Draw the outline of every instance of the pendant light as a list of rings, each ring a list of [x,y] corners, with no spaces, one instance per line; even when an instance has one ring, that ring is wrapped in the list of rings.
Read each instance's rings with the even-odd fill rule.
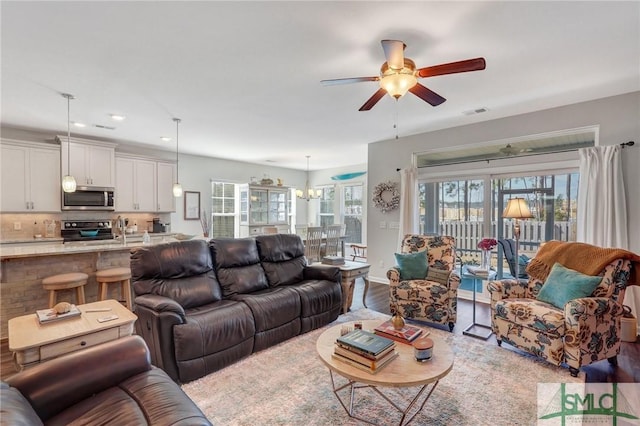
[[[181,119],[177,118],[173,118],[173,120],[176,124],[176,183],[173,184],[173,193],[174,197],[182,197],[183,191],[181,184],[179,182],[179,161],[178,157],[179,153],[179,138],[178,129]]]
[[[67,99],[67,111],[68,115],[67,120],[68,133],[67,138],[67,175],[64,176],[62,180],[62,188],[64,192],[69,193],[75,192],[77,184],[75,179],[70,173],[70,100],[75,98],[70,94],[64,93],[61,95]]]
[[[307,154],[307,178],[304,190],[299,190],[301,189],[296,190],[296,196],[307,201],[318,198],[322,195],[322,191],[323,190],[319,189],[315,191],[309,185],[309,158],[311,157]]]

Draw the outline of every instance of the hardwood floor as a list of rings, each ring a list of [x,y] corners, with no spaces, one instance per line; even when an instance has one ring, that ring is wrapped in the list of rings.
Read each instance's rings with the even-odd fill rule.
[[[585,372],[587,382],[640,382],[640,340],[633,343],[623,342],[618,360],[618,367],[611,366],[607,361],[601,361],[582,368],[581,371]],[[388,285],[371,282],[366,301],[368,308],[383,313],[390,314],[388,299]],[[458,299],[458,314],[457,323],[453,332],[462,336],[462,332],[472,321],[472,305],[470,301]],[[8,349],[8,341],[4,338],[0,343],[0,378],[3,379],[15,373],[11,354]],[[490,310],[488,305],[478,303],[476,309],[476,321],[485,324],[490,324]],[[362,308],[362,296],[364,285],[363,280],[357,279],[352,309]],[[505,344],[502,348],[497,348],[496,338],[492,335],[485,343],[496,347],[496,350],[512,350],[518,352],[518,350]],[[442,330],[448,330],[448,326],[442,326]],[[465,338],[473,339],[475,337],[465,336]]]
[[[594,383],[599,382],[631,382],[636,383],[640,382],[640,338],[634,343],[622,342],[620,355],[618,355],[618,366],[614,367],[605,360],[581,368],[581,372],[585,372],[585,381]],[[388,285],[371,282],[366,301],[368,308],[383,313],[390,314]],[[467,300],[458,299],[458,313],[457,322],[453,332],[461,336],[463,331],[472,321],[472,302]],[[490,309],[488,304],[477,303],[476,308],[476,322],[483,324],[490,324]],[[353,310],[362,307],[362,295],[364,287],[362,280],[357,280],[354,295]],[[498,348],[494,334],[488,340],[477,339]],[[520,351],[504,343],[501,350]],[[448,330],[448,326],[442,326],[441,329]],[[474,338],[469,335],[464,338]]]

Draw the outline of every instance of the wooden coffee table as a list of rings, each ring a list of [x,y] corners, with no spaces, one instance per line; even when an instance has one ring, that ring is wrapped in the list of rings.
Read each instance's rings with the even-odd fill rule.
[[[354,322],[335,325],[321,334],[316,343],[316,349],[322,361],[329,369],[334,394],[350,417],[372,424],[371,421],[354,414],[355,396],[355,390],[362,388],[371,388],[392,405],[402,416],[398,425],[406,425],[421,411],[442,377],[446,376],[452,369],[454,362],[454,356],[452,348],[443,340],[436,336],[428,335],[434,342],[433,356],[430,361],[420,362],[415,360],[412,346],[397,342],[396,347],[399,356],[375,374],[368,373],[332,358],[336,340],[340,335],[341,328],[345,325],[353,327]],[[403,408],[393,401],[379,389],[387,387],[417,387],[417,393],[407,407]],[[363,329],[371,331],[385,320],[362,320]],[[340,375],[348,380],[346,384],[337,386],[333,373]],[[349,407],[347,408],[346,397],[342,397],[339,392],[347,389],[349,394]],[[426,396],[419,401],[426,391]]]
[[[83,313],[79,316],[45,324],[40,324],[35,313],[10,319],[8,323],[8,338],[9,348],[14,354],[14,362],[17,369],[21,370],[57,357],[70,352],[83,349],[126,336],[131,335],[137,316],[115,300],[106,300],[76,306]],[[101,318],[114,313],[119,318],[106,322],[97,322]],[[89,312],[103,309],[108,309],[108,311]]]

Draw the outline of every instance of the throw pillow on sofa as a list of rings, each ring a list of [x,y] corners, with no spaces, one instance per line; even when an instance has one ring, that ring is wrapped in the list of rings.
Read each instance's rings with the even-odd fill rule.
[[[590,296],[601,281],[603,277],[586,275],[574,270],[564,267],[559,263],[555,263],[539,293],[537,299],[541,301],[549,303],[563,310],[565,304],[569,301],[575,299]]]
[[[428,268],[427,258],[427,254],[424,250],[420,252],[408,253],[394,253],[401,280],[426,279]]]

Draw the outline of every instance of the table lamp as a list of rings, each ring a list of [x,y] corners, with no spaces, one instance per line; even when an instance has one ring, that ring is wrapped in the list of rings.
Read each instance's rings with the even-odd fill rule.
[[[517,197],[509,199],[506,207],[503,212],[503,218],[511,219],[515,220],[514,226],[515,248],[515,257],[514,261],[515,279],[518,280],[519,276],[519,257],[518,253],[519,249],[520,229],[519,220],[533,218],[533,216],[530,211],[526,199]]]

